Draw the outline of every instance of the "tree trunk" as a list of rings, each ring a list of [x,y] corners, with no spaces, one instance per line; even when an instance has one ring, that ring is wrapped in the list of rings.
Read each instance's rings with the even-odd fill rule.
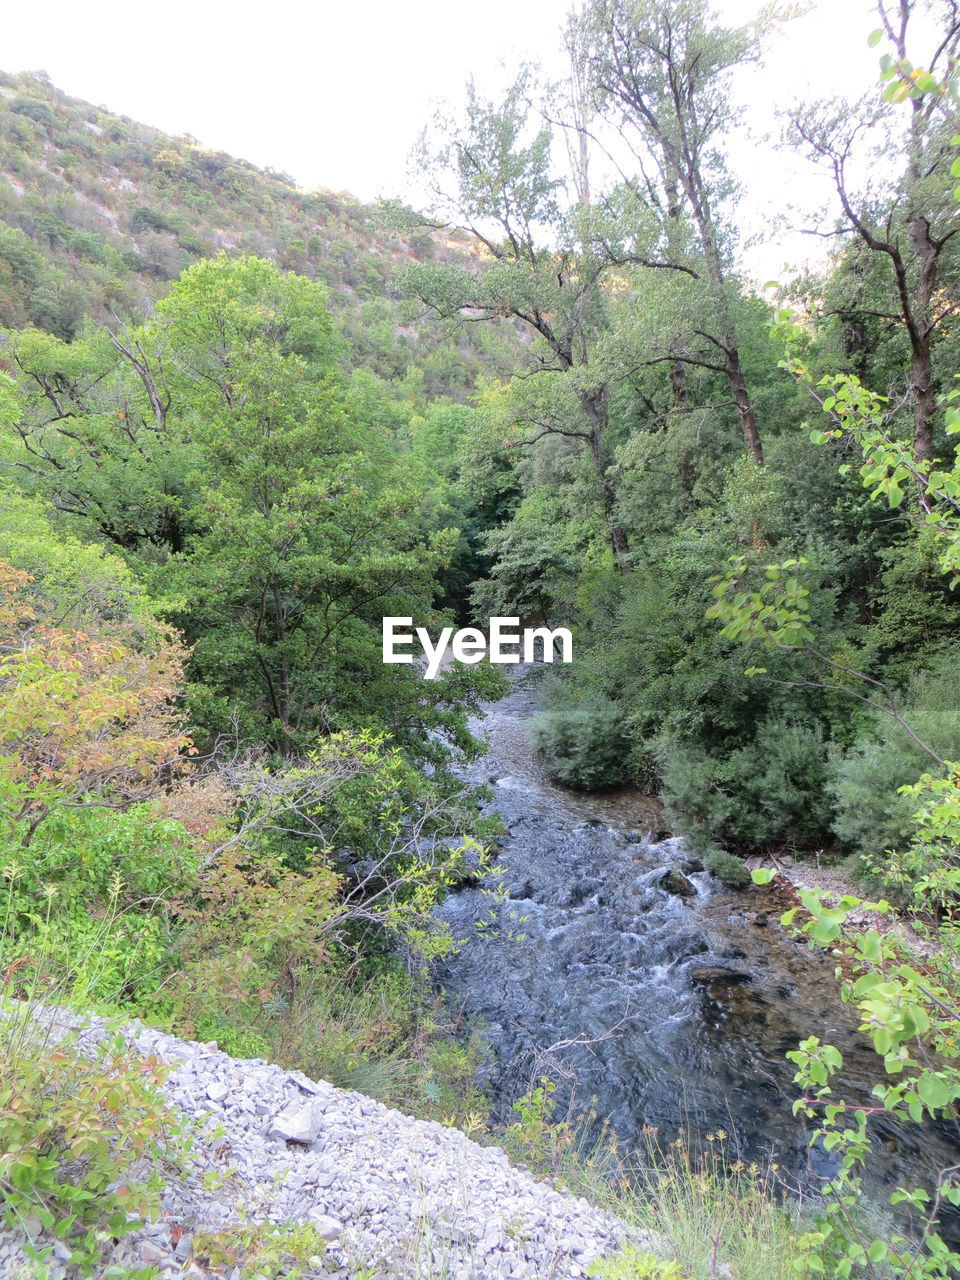
[[[732,344],[726,353],[725,370],[733,400],[739,416],[743,435],[748,451],[758,466],[764,466],[764,459],[761,441],[747,386],[741,370],[737,346]]]
[[[674,407],[680,409],[685,408],[687,404],[686,373],[684,362],[677,360],[670,364],[670,380]]]
[[[625,531],[614,516],[616,496],[613,486],[607,474],[599,435],[593,434],[590,443],[591,454],[598,477],[603,506],[608,523],[611,544],[615,559],[622,574],[626,575],[632,570],[627,558],[629,549]]]
[[[911,388],[914,398],[914,453],[917,461],[933,461],[933,433],[936,405],[929,337],[925,337],[913,353],[911,364]]]
[[[603,508],[608,522],[610,540],[615,559],[623,575],[629,574],[631,567],[627,559],[629,547],[624,529],[615,518],[616,494],[608,474],[603,449],[603,429],[607,423],[606,406],[594,396],[580,392],[581,405],[591,424],[589,443],[590,452],[598,479]]]
[[[724,368],[733,401],[739,416],[742,431],[747,450],[760,467],[764,462],[761,440],[749,393],[741,366],[734,322],[726,298],[726,280],[720,248],[717,238],[706,188],[698,169],[681,176],[687,197],[692,209],[709,275],[715,289],[722,349],[724,353]]]

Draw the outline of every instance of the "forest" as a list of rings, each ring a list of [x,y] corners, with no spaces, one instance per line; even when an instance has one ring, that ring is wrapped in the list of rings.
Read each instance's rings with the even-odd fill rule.
[[[97,1275],[103,1236],[156,1204],[106,1190],[119,1155],[155,1151],[153,1111],[134,1066],[112,1064],[116,1102],[104,1110],[96,1072],[53,1050],[36,1053],[13,1010],[61,1001],[287,1065],[499,1143],[539,1172],[609,1204],[599,1146],[584,1154],[574,1113],[553,1109],[554,1082],[534,1079],[506,1128],[491,1111],[484,1028],[461,1015],[434,976],[459,945],[440,904],[477,885],[502,923],[497,863],[508,831],[484,772],[483,714],[512,688],[511,667],[446,661],[438,679],[382,659],[382,620],[486,631],[492,616],[571,632],[575,659],[540,674],[528,750],[564,794],[648,797],[714,894],[787,905],[782,927],[828,958],[872,1054],[871,1078],[851,1088],[823,1025],[788,1047],[798,1112],[830,1170],[795,1203],[768,1173],[664,1159],[668,1173],[623,1191],[613,1211],[682,1222],[661,1258],[624,1255],[596,1273],[612,1280],[960,1276],[960,1160],[886,1192],[885,1211],[863,1196],[875,1117],[960,1145],[960,679],[960,118],[960,11],[953,0],[882,0],[862,32],[877,54],[877,84],[866,97],[785,105],[781,143],[830,182],[806,267],[775,283],[750,281],[728,146],[740,122],[730,87],[751,72],[780,17],[730,27],[702,0],[584,0],[558,28],[570,75],[556,84],[526,66],[500,96],[477,84],[425,126],[413,157],[431,207],[362,206],[65,96],[42,73],[0,76],[0,937],[4,1035],[0,1037],[0,1190],[9,1222],[32,1215],[69,1244],[77,1274]]]

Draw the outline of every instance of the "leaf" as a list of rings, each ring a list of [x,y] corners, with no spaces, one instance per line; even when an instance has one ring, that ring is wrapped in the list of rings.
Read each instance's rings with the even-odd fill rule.
[[[940,1077],[929,1073],[925,1073],[917,1080],[917,1093],[925,1105],[932,1111],[946,1107],[951,1101],[951,1091]]]
[[[872,48],[877,46],[882,39],[884,33],[882,28],[879,28],[872,31],[868,37],[867,42],[868,46]]]

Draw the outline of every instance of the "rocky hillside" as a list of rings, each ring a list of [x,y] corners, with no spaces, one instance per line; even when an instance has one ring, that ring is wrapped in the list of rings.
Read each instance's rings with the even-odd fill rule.
[[[349,343],[349,361],[387,378],[402,378],[412,369],[421,370],[426,393],[462,396],[492,359],[489,334],[458,334],[456,350],[451,350],[447,333],[415,304],[400,301],[392,281],[398,267],[414,261],[464,259],[471,251],[467,243],[443,232],[417,228],[340,193],[299,190],[288,176],[207,149],[190,136],[174,137],[62,93],[41,74],[0,75],[0,328],[34,325],[70,340],[87,318],[140,317],[190,263],[218,252],[257,254],[274,260],[284,268],[325,282]]]
[[[453,1280],[579,1280],[594,1260],[625,1242],[650,1243],[624,1223],[511,1167],[501,1149],[479,1146],[455,1129],[415,1120],[365,1097],[255,1059],[237,1061],[210,1044],[188,1043],[135,1023],[122,1032],[132,1052],[168,1063],[171,1072],[163,1088],[175,1116],[195,1126],[192,1154],[181,1167],[153,1170],[164,1180],[162,1221],[142,1223],[104,1259],[104,1276],[147,1265],[163,1276],[205,1280],[273,1275],[409,1280],[441,1275]],[[26,1278],[29,1246],[47,1253],[53,1280],[71,1277],[70,1248],[44,1231],[39,1221],[24,1220],[19,1230],[0,1230],[0,1275]],[[71,1028],[81,1031],[76,1051],[92,1053],[107,1032],[106,1024],[51,1007],[34,1015],[55,1041]],[[266,1267],[267,1248],[274,1248],[276,1269]]]

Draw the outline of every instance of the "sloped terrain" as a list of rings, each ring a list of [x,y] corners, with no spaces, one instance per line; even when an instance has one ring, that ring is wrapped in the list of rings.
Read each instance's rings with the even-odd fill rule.
[[[389,212],[365,206],[343,193],[299,190],[289,177],[207,149],[191,137],[174,137],[62,93],[40,74],[0,75],[0,327],[35,326],[70,340],[87,319],[140,317],[190,263],[219,252],[265,256],[284,268],[325,282],[347,340],[347,362],[387,378],[402,378],[412,369],[421,370],[426,394],[464,395],[491,361],[496,344],[486,332],[461,332],[451,349],[448,331],[424,314],[419,304],[401,301],[393,281],[398,266],[430,259],[476,261],[466,240]]]

